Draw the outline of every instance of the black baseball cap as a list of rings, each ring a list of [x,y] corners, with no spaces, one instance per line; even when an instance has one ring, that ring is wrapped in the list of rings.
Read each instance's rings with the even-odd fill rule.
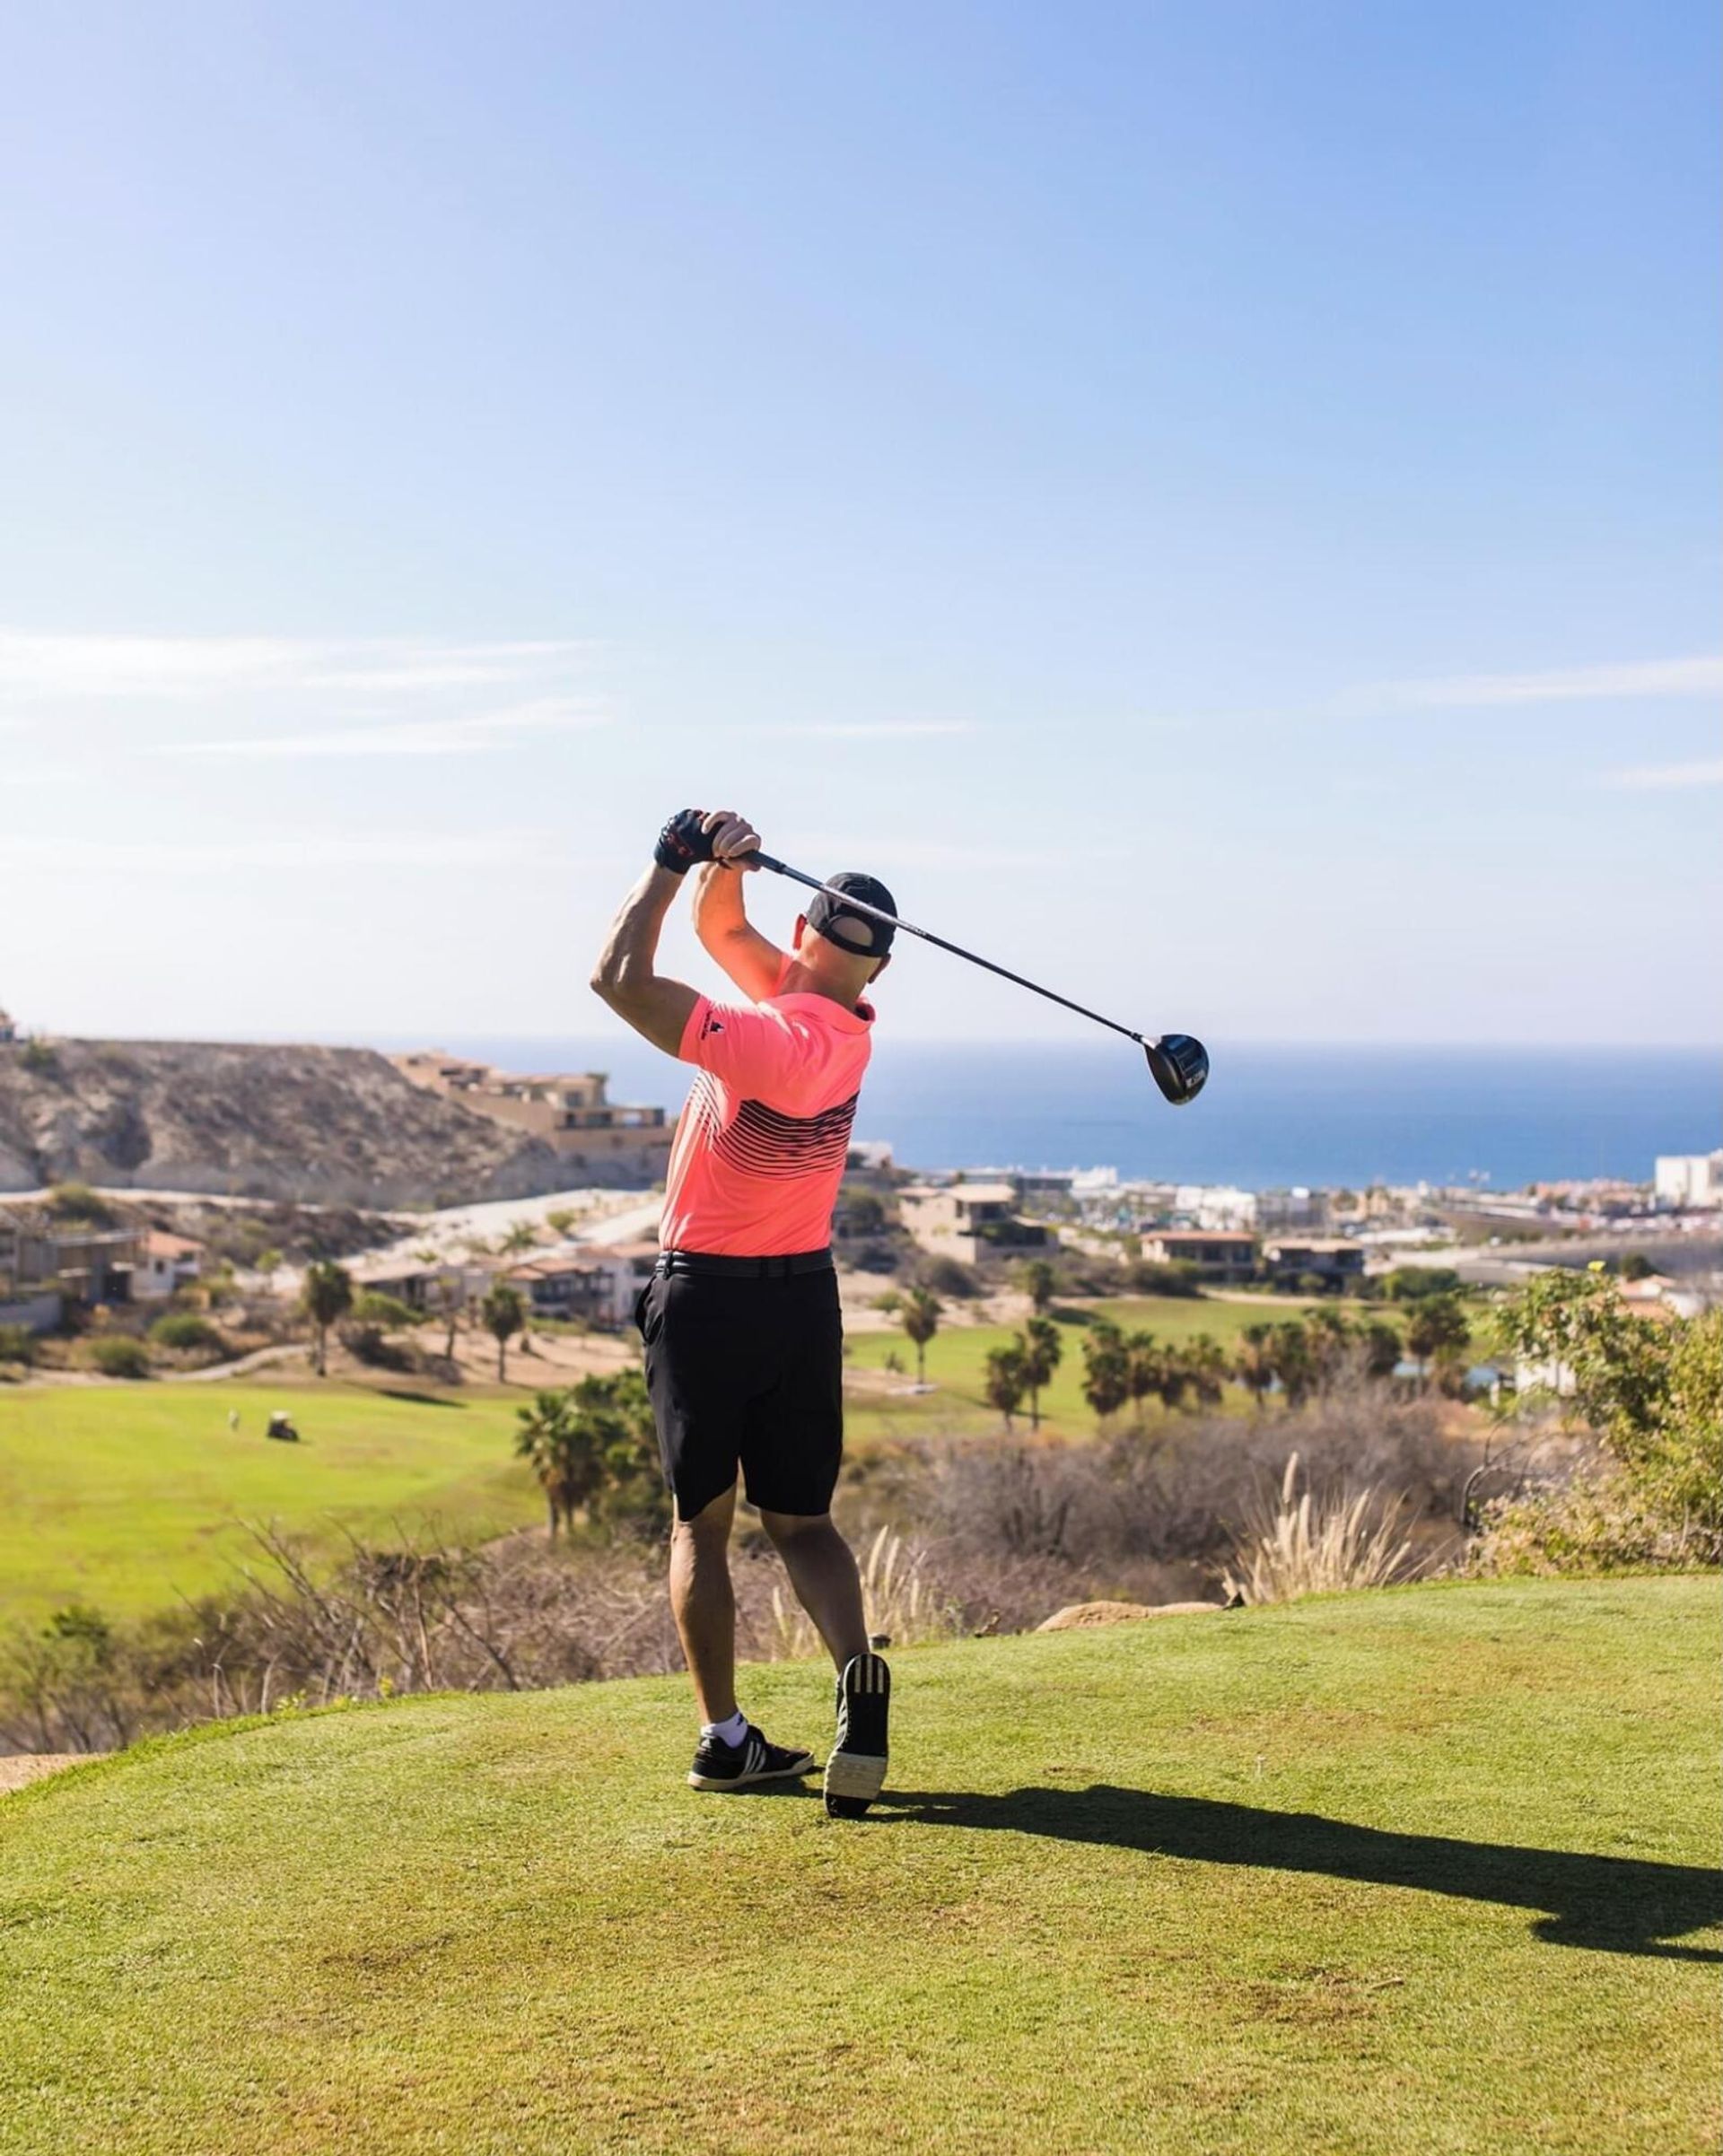
[[[858,955],[882,957],[889,952],[896,928],[859,912],[848,910],[834,893],[844,893],[877,910],[896,915],[897,906],[889,890],[876,878],[861,872],[844,871],[828,877],[829,889],[815,893],[806,911],[809,928],[841,947]]]

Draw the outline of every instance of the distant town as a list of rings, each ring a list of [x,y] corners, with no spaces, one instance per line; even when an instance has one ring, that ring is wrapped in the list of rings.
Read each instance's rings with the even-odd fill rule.
[[[445,1155],[416,1189],[408,1175],[354,1173],[347,1203],[330,1203],[328,1168],[254,1142],[228,1159],[176,1159],[171,1147],[116,1157],[103,1131],[148,1122],[103,1095],[102,1128],[81,1134],[74,1113],[79,1044],[27,1037],[0,1011],[0,1324],[52,1334],[96,1307],[163,1305],[216,1266],[249,1289],[296,1294],[306,1264],[339,1256],[362,1290],[419,1314],[476,1305],[496,1279],[508,1283],[535,1321],[619,1328],[656,1253],[652,1190],[662,1181],[674,1131],[664,1107],[611,1103],[602,1072],[514,1072],[434,1049],[360,1059],[454,1113],[528,1144],[536,1186],[499,1197],[488,1153],[462,1189],[441,1187]],[[1108,1166],[1034,1172],[1007,1166],[900,1166],[885,1143],[854,1147],[835,1225],[841,1261],[855,1276],[898,1274],[914,1255],[947,1261],[980,1288],[1027,1259],[1058,1255],[1165,1270],[1165,1278],[1220,1289],[1257,1287],[1313,1296],[1358,1294],[1418,1252],[1469,1287],[1511,1287],[1547,1265],[1629,1265],[1635,1303],[1691,1316],[1723,1299],[1723,1153],[1657,1157],[1645,1180],[1547,1181],[1510,1194],[1474,1187],[1246,1188],[1123,1180]],[[49,1144],[31,1117],[31,1084],[53,1109]],[[351,1200],[388,1183],[387,1201],[368,1206]]]

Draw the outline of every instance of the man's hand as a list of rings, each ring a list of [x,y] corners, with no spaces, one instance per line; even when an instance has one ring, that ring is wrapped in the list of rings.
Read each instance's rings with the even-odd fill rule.
[[[747,819],[730,810],[712,811],[703,818],[702,829],[712,849],[707,858],[722,866],[752,869],[753,865],[741,858],[759,851],[761,842],[758,834]]]
[[[707,812],[691,808],[677,812],[665,825],[655,845],[653,858],[656,865],[679,877],[693,866],[713,859]]]

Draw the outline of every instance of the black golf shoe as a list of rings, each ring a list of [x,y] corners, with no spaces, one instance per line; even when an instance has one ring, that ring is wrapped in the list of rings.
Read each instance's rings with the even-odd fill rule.
[[[691,1787],[706,1792],[730,1793],[772,1782],[794,1780],[814,1770],[814,1756],[804,1749],[773,1746],[751,1723],[739,1744],[732,1746],[715,1737],[703,1737],[687,1778]]]
[[[888,1764],[890,1672],[883,1658],[871,1653],[851,1659],[838,1681],[836,1735],[825,1771],[824,1790],[827,1811],[834,1818],[861,1819],[882,1790]]]

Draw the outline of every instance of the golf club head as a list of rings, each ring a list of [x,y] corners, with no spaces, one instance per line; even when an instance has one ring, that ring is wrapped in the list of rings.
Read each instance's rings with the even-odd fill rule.
[[[1163,1096],[1173,1105],[1189,1104],[1202,1090],[1209,1075],[1209,1057],[1202,1043],[1192,1036],[1167,1033],[1152,1043],[1143,1043],[1150,1071]]]

